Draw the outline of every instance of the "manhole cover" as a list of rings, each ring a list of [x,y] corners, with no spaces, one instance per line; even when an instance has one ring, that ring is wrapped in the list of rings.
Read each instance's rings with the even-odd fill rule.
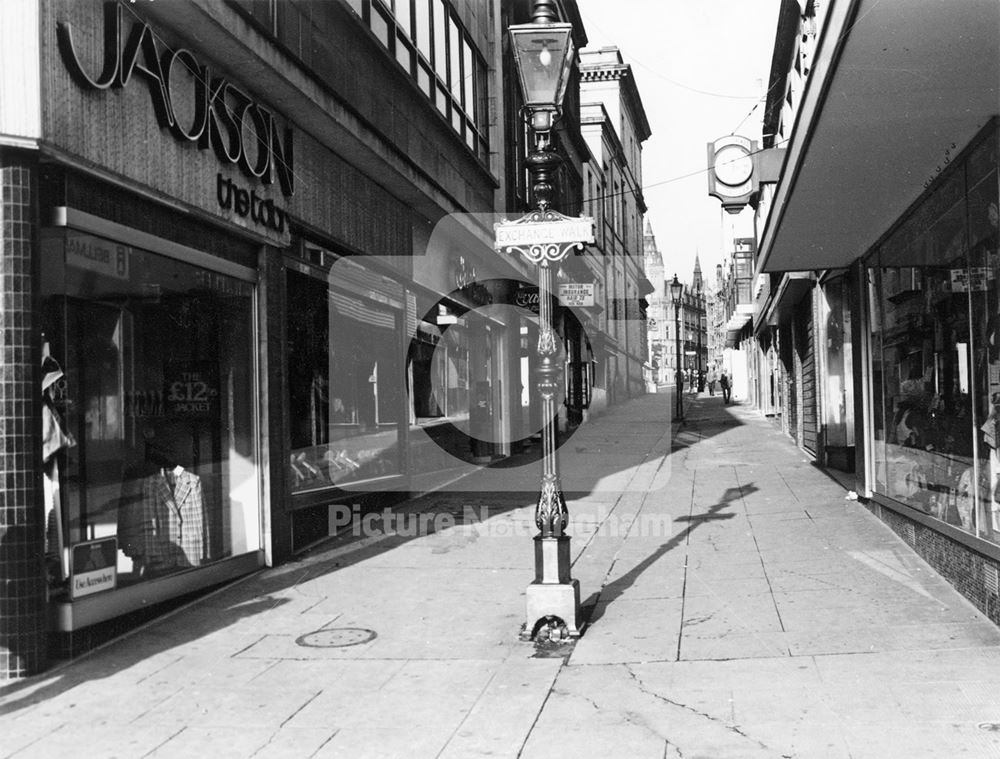
[[[369,642],[377,637],[376,631],[364,628],[330,628],[319,630],[305,634],[296,639],[296,644],[305,647],[327,648],[348,647]]]

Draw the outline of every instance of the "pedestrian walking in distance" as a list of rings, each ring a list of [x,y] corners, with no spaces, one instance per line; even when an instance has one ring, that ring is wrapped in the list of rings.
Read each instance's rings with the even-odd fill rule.
[[[707,383],[710,396],[714,396],[717,382],[718,382],[718,371],[714,365],[710,367],[707,376]]]
[[[729,404],[731,395],[730,380],[726,372],[723,370],[720,375],[719,382],[723,398],[725,404]]]

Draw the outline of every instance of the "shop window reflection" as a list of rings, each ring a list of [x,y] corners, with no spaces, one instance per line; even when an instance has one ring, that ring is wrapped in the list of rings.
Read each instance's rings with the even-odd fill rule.
[[[398,314],[391,308],[331,287],[325,278],[291,270],[288,274],[288,369],[291,442],[289,469],[292,492],[302,492],[400,473],[399,420],[402,388],[398,344]]]
[[[995,541],[1000,533],[1000,504],[996,485],[1000,471],[992,399],[1000,399],[1000,355],[995,334],[998,321],[996,135],[992,132],[921,201],[878,249],[870,273],[875,451],[875,489],[971,534]]]
[[[50,414],[70,440],[45,468],[50,577],[57,587],[71,574],[69,555],[90,542],[114,540],[117,548],[115,581],[100,589],[148,580],[259,548],[259,495],[254,424],[253,284],[184,262],[75,231],[52,231],[43,240],[46,273],[42,280],[46,352],[65,372],[64,378],[44,391]],[[85,594],[86,588],[70,584],[71,592]]]

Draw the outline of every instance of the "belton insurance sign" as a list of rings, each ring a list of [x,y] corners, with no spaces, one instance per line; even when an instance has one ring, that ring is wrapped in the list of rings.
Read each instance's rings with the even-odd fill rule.
[[[558,298],[561,304],[567,307],[589,307],[595,305],[594,286],[592,283],[562,283],[558,285]]]

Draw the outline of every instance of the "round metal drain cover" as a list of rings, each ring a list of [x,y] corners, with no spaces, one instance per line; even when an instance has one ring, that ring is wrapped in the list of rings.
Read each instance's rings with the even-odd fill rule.
[[[369,642],[377,637],[376,631],[364,628],[327,628],[305,634],[296,639],[296,644],[305,647],[327,648],[348,647]]]

